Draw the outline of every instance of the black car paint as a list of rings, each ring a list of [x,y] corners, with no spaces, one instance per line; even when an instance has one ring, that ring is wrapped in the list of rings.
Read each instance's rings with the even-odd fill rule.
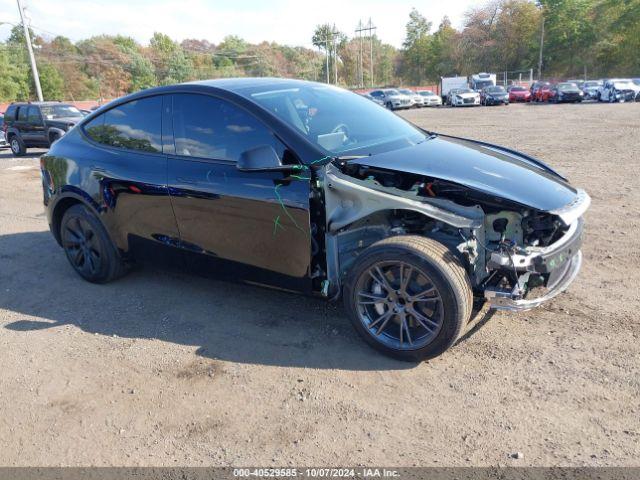
[[[309,178],[285,172],[240,172],[233,162],[179,157],[175,153],[170,122],[163,113],[162,154],[117,149],[95,143],[84,132],[82,126],[109,109],[124,103],[149,96],[189,92],[218,97],[248,111],[272,129],[273,133],[291,150],[303,165],[315,165],[308,172],[331,160],[293,128],[242,95],[244,87],[260,85],[272,89],[275,82],[284,88],[296,82],[270,79],[245,79],[195,83],[152,89],[119,99],[88,116],[42,157],[43,184],[48,221],[57,240],[61,213],[70,202],[82,202],[100,218],[116,246],[125,254],[138,258],[170,258],[204,272],[307,293],[317,292],[311,281],[312,244],[310,218],[324,218],[324,213],[311,210],[310,198],[313,194]],[[527,157],[472,141],[435,136],[419,145],[366,158],[361,163],[410,172],[438,176],[542,210],[552,209],[569,203],[575,191],[550,169]]]
[[[324,156],[268,112],[230,91],[199,84],[155,89],[126,97],[97,110],[53,147],[43,158],[45,183],[45,197],[49,222],[54,231],[61,218],[55,207],[70,199],[85,203],[100,217],[116,246],[125,254],[144,259],[174,258],[176,248],[190,267],[236,277],[239,271],[244,279],[296,291],[311,292],[310,272],[309,182],[290,177],[290,172],[240,172],[232,161],[177,157],[171,149],[173,141],[163,138],[166,153],[153,153],[111,148],[92,141],[84,132],[82,126],[110,108],[146,96],[188,92],[216,96],[246,109],[271,127],[277,136],[296,153],[301,162],[310,163]]]
[[[517,155],[507,150],[470,140],[443,136],[435,136],[413,147],[365,158],[350,162],[368,166],[407,172],[453,182],[478,191],[543,211],[547,211],[559,208],[571,202],[577,192],[563,179],[551,170],[532,162],[526,157]]]

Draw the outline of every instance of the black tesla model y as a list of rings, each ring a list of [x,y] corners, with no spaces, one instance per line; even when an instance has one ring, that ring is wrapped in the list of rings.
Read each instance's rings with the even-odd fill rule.
[[[583,215],[589,206],[589,196],[539,160],[503,147],[422,130],[365,98],[337,87],[302,81],[264,78],[207,81],[150,89],[116,100],[86,117],[54,144],[41,161],[44,196],[51,231],[77,273],[90,282],[102,283],[115,279],[136,262],[170,260],[200,272],[331,299],[342,298],[353,325],[368,343],[386,354],[413,362],[440,354],[455,342],[469,321],[474,297],[486,300],[493,309],[527,310],[551,299],[569,286],[580,270]]]

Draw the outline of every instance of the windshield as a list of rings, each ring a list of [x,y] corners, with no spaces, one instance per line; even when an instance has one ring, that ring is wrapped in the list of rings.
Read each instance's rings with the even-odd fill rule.
[[[494,83],[490,80],[487,80],[483,81],[474,81],[476,89],[481,89],[488,86],[492,86],[493,84]]]
[[[454,92],[458,94],[463,93],[474,93],[474,91],[470,89],[459,89]]]
[[[81,111],[75,107],[70,105],[41,105],[41,111],[44,118],[48,120],[53,120],[61,118],[78,117],[84,117]]]
[[[395,96],[400,95],[399,91],[394,89],[387,89],[389,90],[384,90],[385,95],[391,96]]]
[[[521,86],[515,86],[511,88],[511,91],[521,92],[524,91],[524,92],[528,91],[527,89]]]
[[[414,94],[411,90],[405,89],[401,89],[399,90],[402,94],[409,95],[414,95]]]
[[[599,82],[595,81],[588,81],[584,83],[585,88],[586,87],[595,87],[599,86]]]
[[[435,94],[431,91],[420,91],[419,94],[423,96],[435,96]]]
[[[486,88],[486,92],[491,93],[506,93],[503,87],[499,86],[492,86],[494,87],[490,87]]]
[[[576,90],[577,88],[577,86],[575,84],[569,83],[558,84],[558,90],[566,91],[569,90]]]
[[[368,155],[390,151],[422,142],[426,138],[425,134],[388,110],[382,108],[358,95],[340,88],[315,84],[309,84],[291,88],[266,91],[248,90],[247,95],[258,104],[301,133],[312,143],[324,151],[334,155]]]

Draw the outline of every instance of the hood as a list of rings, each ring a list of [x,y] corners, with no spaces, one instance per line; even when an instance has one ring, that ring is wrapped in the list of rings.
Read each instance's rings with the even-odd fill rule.
[[[456,93],[455,95],[459,96],[463,98],[468,97],[474,97],[479,96],[479,93],[477,92],[468,92],[464,93]]]
[[[504,148],[470,140],[438,135],[432,137],[417,145],[411,147],[350,161],[352,163],[427,176],[456,183],[481,192],[521,204],[542,211],[556,210],[569,204],[575,199],[577,191],[549,167],[535,160]]]

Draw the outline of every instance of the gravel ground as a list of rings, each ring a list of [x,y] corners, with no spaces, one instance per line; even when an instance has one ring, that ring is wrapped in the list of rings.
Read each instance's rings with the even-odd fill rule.
[[[550,106],[527,105],[466,109],[428,109],[401,113],[417,124],[437,131],[490,141],[525,151],[547,161],[592,195],[583,271],[569,291],[536,311],[518,314],[479,312],[476,328],[442,357],[416,366],[389,360],[368,348],[354,333],[340,306],[298,296],[153,269],[138,270],[111,285],[89,285],[74,274],[47,229],[43,212],[37,157],[16,160],[0,151],[0,453],[0,465],[394,465],[398,466],[501,465],[640,465],[639,274],[640,179],[640,104],[583,104]]]

